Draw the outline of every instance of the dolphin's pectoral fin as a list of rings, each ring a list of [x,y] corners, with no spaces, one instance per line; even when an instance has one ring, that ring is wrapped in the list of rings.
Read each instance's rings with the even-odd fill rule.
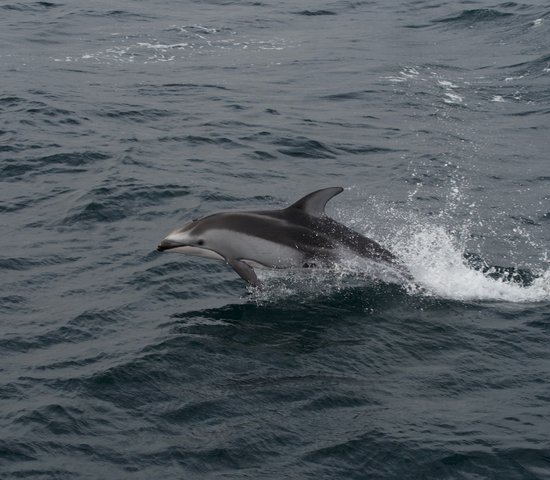
[[[238,273],[240,277],[247,281],[248,283],[257,288],[262,288],[262,284],[259,280],[253,268],[244,262],[236,259],[227,259],[227,263]]]

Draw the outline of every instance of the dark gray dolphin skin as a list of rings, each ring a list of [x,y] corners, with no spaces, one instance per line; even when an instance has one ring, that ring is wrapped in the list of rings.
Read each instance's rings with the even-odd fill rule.
[[[186,253],[224,261],[228,264],[245,280],[254,287],[261,287],[261,283],[258,279],[253,267],[268,268],[291,268],[329,265],[350,254],[380,262],[402,272],[402,267],[398,264],[395,256],[376,242],[356,232],[337,222],[325,214],[325,206],[329,200],[343,191],[342,187],[331,187],[312,192],[288,207],[280,210],[240,211],[216,213],[190,222],[169,234],[158,246],[158,251]]]

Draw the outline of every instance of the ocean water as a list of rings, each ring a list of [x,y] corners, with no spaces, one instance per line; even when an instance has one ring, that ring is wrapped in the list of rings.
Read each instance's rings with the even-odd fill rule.
[[[550,49],[550,7],[547,1],[500,2],[423,0],[302,2],[278,1],[6,1],[0,5],[0,160],[0,478],[51,479],[378,479],[529,479],[550,478]],[[165,234],[190,219],[220,210],[283,207],[314,189],[342,185],[346,190],[328,204],[330,216],[385,245],[407,265],[415,281],[393,283],[368,265],[349,262],[329,270],[259,272],[267,288],[259,292],[250,289],[228,266],[208,260],[154,251]]]

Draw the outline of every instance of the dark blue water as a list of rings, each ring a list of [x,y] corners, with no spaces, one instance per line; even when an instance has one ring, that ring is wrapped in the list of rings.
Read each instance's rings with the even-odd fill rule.
[[[378,478],[527,479],[550,478],[550,278],[548,256],[550,237],[550,7],[546,1],[508,2],[469,1],[195,2],[193,1],[3,2],[0,6],[0,160],[0,288],[0,478],[51,479],[185,478],[354,479]],[[328,205],[331,216],[383,244],[399,256],[415,277],[411,284],[392,284],[353,262],[328,271],[258,272],[266,290],[254,292],[228,267],[206,259],[157,253],[154,248],[168,232],[190,219],[223,209],[280,208],[317,188],[342,185],[347,189]]]

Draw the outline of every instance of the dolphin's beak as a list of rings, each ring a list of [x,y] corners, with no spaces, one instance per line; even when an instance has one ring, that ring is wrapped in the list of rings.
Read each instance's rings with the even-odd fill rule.
[[[185,244],[171,240],[165,239],[161,241],[161,242],[157,247],[157,251],[162,251],[160,252],[174,248],[185,246]]]

